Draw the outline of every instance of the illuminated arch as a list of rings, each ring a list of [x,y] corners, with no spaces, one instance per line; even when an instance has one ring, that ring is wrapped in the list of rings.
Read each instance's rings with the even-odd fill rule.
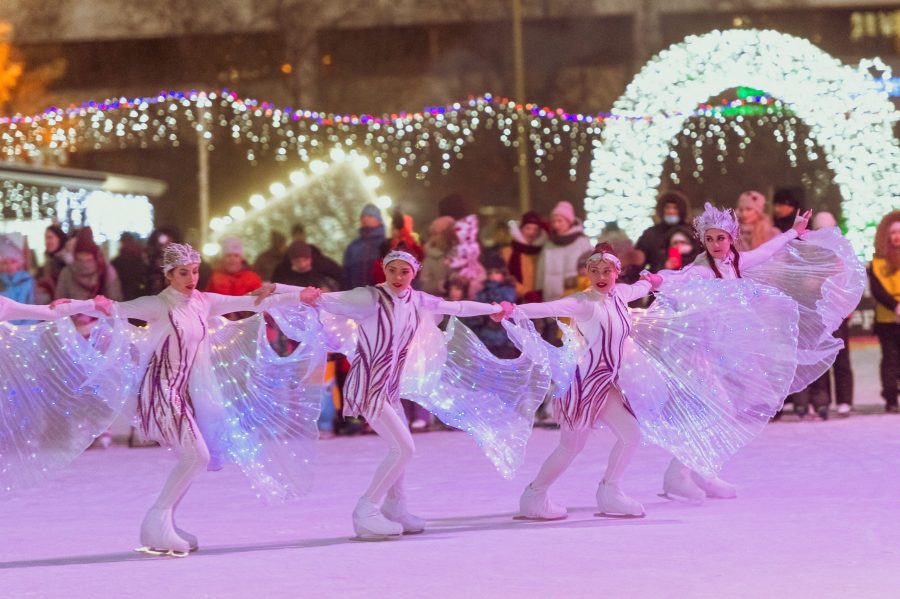
[[[858,69],[847,66],[806,40],[770,30],[729,30],[688,37],[684,42],[669,47],[648,62],[613,106],[613,114],[627,118],[609,119],[593,152],[592,168],[585,201],[587,234],[596,237],[609,222],[615,221],[634,239],[650,224],[662,172],[673,139],[679,134],[687,117],[702,103],[728,89],[746,85],[763,90],[780,100],[810,127],[810,135],[822,148],[842,195],[842,209],[848,228],[847,236],[861,255],[871,256],[876,225],[884,213],[900,205],[900,150],[892,128],[899,115],[885,92],[879,88],[876,81]]]

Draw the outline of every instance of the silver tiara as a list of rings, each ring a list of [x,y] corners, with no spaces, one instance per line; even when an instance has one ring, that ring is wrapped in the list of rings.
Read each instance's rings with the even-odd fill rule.
[[[177,267],[193,264],[199,264],[201,260],[199,253],[191,246],[187,244],[170,243],[164,248],[163,255],[163,263],[162,267],[164,274]]]
[[[604,252],[595,253],[588,257],[586,262],[589,263],[593,261],[604,260],[612,264],[618,272],[621,272],[621,268],[622,268],[620,260],[614,255],[610,253]]]
[[[384,266],[395,260],[400,260],[406,262],[412,266],[414,271],[418,272],[420,268],[420,264],[416,258],[410,253],[400,250],[395,250],[390,252],[384,257],[383,262]]]
[[[720,210],[708,202],[704,206],[704,212],[693,220],[693,226],[696,237],[702,241],[704,235],[706,230],[713,228],[721,229],[730,234],[733,240],[738,240],[740,231],[738,221],[732,209]]]

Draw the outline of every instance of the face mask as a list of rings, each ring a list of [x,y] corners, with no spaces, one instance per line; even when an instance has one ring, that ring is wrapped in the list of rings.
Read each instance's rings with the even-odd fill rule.
[[[679,215],[672,215],[664,215],[663,218],[664,223],[670,225],[675,225],[679,224],[680,220]]]
[[[675,246],[681,255],[689,254],[692,250],[692,246],[688,243],[677,243],[673,245]]]

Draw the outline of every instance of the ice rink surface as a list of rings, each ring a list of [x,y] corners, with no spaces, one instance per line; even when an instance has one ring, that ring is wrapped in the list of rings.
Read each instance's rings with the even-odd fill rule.
[[[900,597],[900,415],[858,415],[842,420],[773,423],[725,469],[724,477],[740,486],[737,500],[709,500],[700,507],[658,497],[667,455],[654,447],[641,447],[622,488],[644,503],[648,517],[636,521],[595,518],[594,492],[613,438],[605,430],[595,434],[582,454],[551,492],[571,512],[568,520],[546,523],[513,521],[519,494],[558,440],[556,431],[536,430],[525,463],[514,481],[503,480],[464,433],[443,432],[415,436],[418,451],[407,476],[410,507],[430,523],[425,534],[381,543],[351,541],[350,513],[385,448],[376,436],[321,441],[316,489],[302,501],[270,507],[257,502],[240,472],[233,468],[200,477],[179,510],[179,525],[199,536],[202,550],[186,558],[147,557],[130,551],[138,545],[138,525],[173,462],[165,450],[114,448],[90,451],[49,483],[0,504],[0,597],[156,597],[412,597],[799,598]]]

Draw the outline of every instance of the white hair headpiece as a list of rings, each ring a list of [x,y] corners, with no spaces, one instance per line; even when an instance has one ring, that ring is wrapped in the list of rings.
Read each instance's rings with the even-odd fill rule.
[[[710,202],[704,204],[704,212],[693,220],[693,225],[696,237],[702,241],[706,230],[713,228],[721,229],[730,234],[734,242],[740,238],[740,229],[738,221],[732,209],[721,210],[713,206]]]
[[[386,255],[383,260],[383,264],[386,265],[395,260],[400,260],[406,262],[411,266],[416,274],[420,268],[420,264],[416,258],[410,253],[400,250],[393,250]]]
[[[201,260],[199,253],[191,246],[188,244],[171,243],[164,247],[163,256],[163,263],[162,267],[164,274],[177,267],[193,264],[199,264]]]

